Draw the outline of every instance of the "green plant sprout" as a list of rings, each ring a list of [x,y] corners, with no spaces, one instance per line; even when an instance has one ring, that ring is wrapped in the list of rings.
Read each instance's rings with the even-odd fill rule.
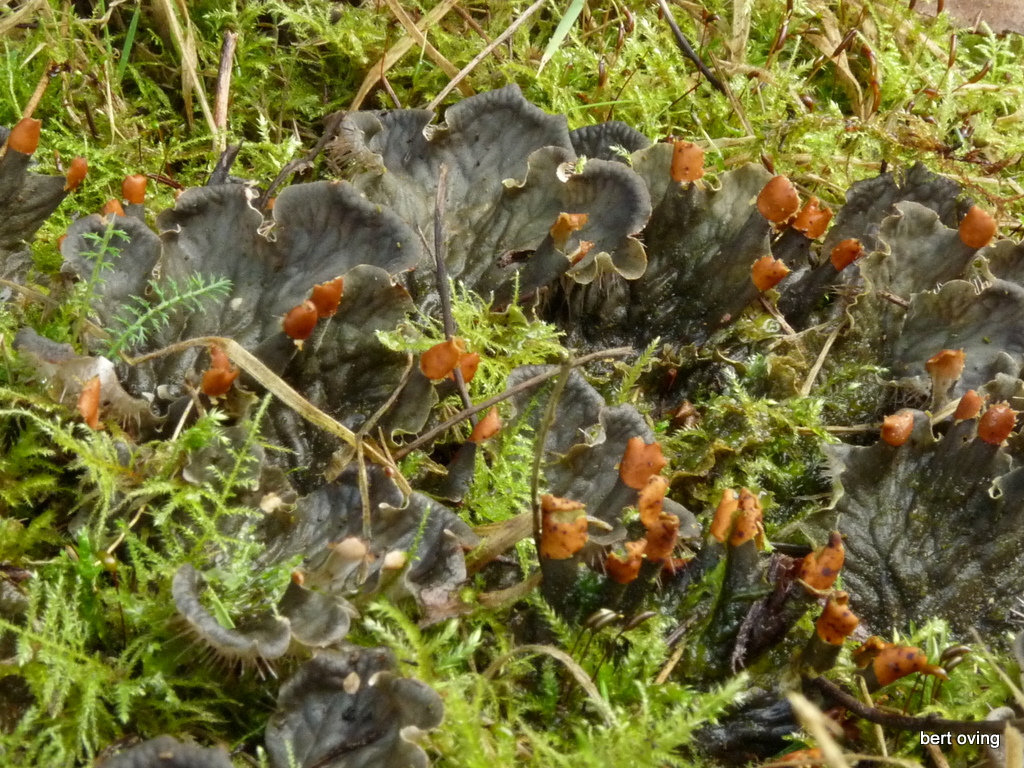
[[[209,279],[195,273],[180,284],[170,279],[165,286],[154,280],[149,281],[149,289],[152,293],[152,299],[148,301],[133,296],[134,305],[129,305],[115,320],[115,325],[110,331],[113,337],[105,344],[104,353],[111,358],[125,350],[143,345],[151,333],[168,325],[172,313],[186,311],[198,312],[202,310],[205,301],[216,301],[230,294],[231,281],[226,278]]]
[[[111,217],[103,233],[99,234],[92,232],[86,233],[82,236],[93,244],[93,248],[82,253],[83,258],[92,264],[92,271],[88,279],[77,286],[76,295],[73,306],[77,308],[78,317],[74,338],[82,339],[86,323],[89,322],[92,304],[97,289],[102,282],[102,273],[112,268],[120,253],[120,249],[111,245],[115,238],[127,240],[128,234],[115,228],[115,219]]]

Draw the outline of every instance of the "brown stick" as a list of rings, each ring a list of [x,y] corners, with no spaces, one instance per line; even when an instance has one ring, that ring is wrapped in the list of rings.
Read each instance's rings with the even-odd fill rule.
[[[345,116],[345,112],[340,111],[328,115],[325,119],[325,130],[315,146],[302,158],[291,160],[285,165],[256,203],[256,208],[261,211],[265,210],[269,201],[278,188],[291,174],[304,171],[312,167],[315,160],[328,144],[336,135],[338,129]]]
[[[696,53],[687,39],[678,26],[666,0],[658,0],[660,6],[675,38],[678,46],[683,54],[694,63],[712,86],[725,95],[727,91],[723,85]]]
[[[964,721],[944,719],[933,715],[918,717],[895,714],[882,711],[874,707],[870,707],[822,677],[805,678],[806,683],[817,690],[832,704],[841,706],[861,718],[880,725],[908,731],[943,732],[962,734],[1002,734],[1009,723],[1019,729],[1024,727],[1024,719],[1020,718],[1003,721]]]
[[[909,308],[910,302],[902,297],[887,291],[879,291],[878,295],[882,298],[900,307],[905,309]]]
[[[226,145],[226,137],[227,117],[234,55],[236,50],[238,33],[227,31],[224,35],[217,78],[214,103],[214,123],[219,131],[217,138],[217,150],[223,152]]]
[[[487,44],[491,43],[491,37],[480,26],[467,11],[457,4],[453,8],[466,22],[483,40]],[[495,51],[495,59],[502,60],[501,51]]]
[[[42,98],[52,78],[63,69],[54,62],[50,62],[36,86],[36,88],[22,112],[22,117],[27,118],[31,117]]]
[[[394,90],[386,76],[382,76],[381,79],[382,85],[385,91],[389,96],[394,104],[396,109],[402,109],[402,104],[397,94]]]

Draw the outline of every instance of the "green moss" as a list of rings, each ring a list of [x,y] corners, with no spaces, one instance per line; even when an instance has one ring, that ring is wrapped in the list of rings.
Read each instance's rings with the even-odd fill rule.
[[[409,666],[410,672],[434,685],[445,698],[446,718],[440,729],[429,737],[436,765],[478,768],[500,764],[539,766],[606,766],[609,760],[629,762],[642,768],[695,765],[697,758],[688,746],[697,727],[718,717],[748,684],[742,674],[720,688],[704,693],[673,683],[653,686],[637,683],[654,677],[668,654],[663,642],[664,622],[653,620],[625,634],[613,626],[591,642],[579,642],[549,614],[562,642],[585,674],[596,674],[594,682],[615,713],[613,723],[602,722],[563,664],[541,653],[511,655],[510,629],[503,618],[488,612],[421,631],[397,607],[376,602],[361,626],[369,641],[390,645]],[[617,651],[609,660],[605,657],[613,646]],[[646,745],[637,753],[636,744]]]
[[[818,507],[831,486],[824,472],[824,457],[821,451],[821,443],[838,442],[826,431],[823,419],[824,397],[790,397],[783,400],[752,394],[770,384],[771,371],[766,357],[756,357],[746,365],[742,377],[729,365],[722,369],[722,390],[692,399],[700,419],[695,426],[668,433],[662,441],[674,478],[684,484],[694,509],[714,509],[724,489],[747,487],[761,495],[769,529],[798,518]]]

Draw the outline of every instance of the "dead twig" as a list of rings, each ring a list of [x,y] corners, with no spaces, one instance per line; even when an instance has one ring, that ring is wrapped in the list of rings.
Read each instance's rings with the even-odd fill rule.
[[[667,680],[680,660],[687,647],[685,643],[680,643],[675,649],[670,657],[654,681],[656,685],[663,685]]]
[[[22,118],[27,118],[31,117],[42,98],[49,84],[56,75],[67,70],[66,65],[60,65],[51,61],[44,72],[37,85],[32,95],[22,111]]]
[[[397,94],[394,90],[386,76],[382,76],[381,80],[383,88],[392,100],[396,109],[401,109],[402,107],[400,100]]]
[[[909,308],[910,303],[908,300],[901,297],[888,291],[879,291],[878,295],[882,298],[900,307],[905,309]]]
[[[858,675],[857,677],[860,689],[862,699],[868,707],[874,707],[874,703],[867,685],[867,682],[864,677]],[[880,724],[873,724],[875,736],[879,745],[880,753],[883,757],[887,757],[888,755],[885,739],[884,730]]]
[[[257,209],[261,211],[265,210],[268,202],[278,188],[291,174],[301,172],[312,167],[313,163],[329,142],[334,138],[341,123],[346,114],[343,110],[328,115],[325,119],[325,129],[317,143],[304,157],[290,161],[285,165],[256,203]]]
[[[842,706],[857,717],[882,726],[910,732],[946,732],[960,734],[1002,734],[1008,723],[1017,728],[1024,726],[1024,719],[1018,718],[1006,721],[963,721],[946,719],[933,715],[921,717],[890,713],[867,705],[823,677],[805,678],[805,683],[823,695],[829,704]]]
[[[227,30],[224,35],[221,52],[214,101],[214,123],[217,127],[219,132],[216,136],[216,149],[221,152],[225,151],[228,107],[234,56],[237,44],[238,34]]]
[[[16,291],[30,298],[45,304],[49,309],[57,309],[62,306],[61,302],[56,300],[51,297],[36,290],[12,281],[0,278],[0,285]],[[105,339],[110,339],[111,335],[109,332],[88,319],[84,319],[82,322],[85,329],[92,335],[98,338]]]
[[[10,30],[14,29],[23,24],[30,22],[34,15],[42,8],[49,8],[48,3],[44,0],[36,0],[23,3],[19,5],[13,10],[2,18],[0,18],[0,37],[5,36]]]
[[[0,285],[7,287],[35,300],[44,303],[49,307],[55,309],[60,307],[61,303],[47,295],[36,290],[7,279],[0,278]]]
[[[372,512],[369,491],[369,482],[364,453],[364,438],[363,434],[356,434],[356,457],[358,476],[358,483],[361,500],[362,522],[362,533],[364,540],[371,541],[371,518]]]
[[[532,521],[530,512],[523,512],[502,522],[480,526],[473,531],[484,538],[466,557],[467,574],[472,575],[523,539],[531,535],[532,531]]]
[[[475,21],[470,13],[457,4],[452,7],[466,22],[475,33],[487,44],[491,44],[491,38],[481,26]],[[501,50],[494,50],[495,59],[501,60],[503,55]]]
[[[541,573],[538,569],[523,581],[508,588],[479,594],[477,599],[480,605],[491,610],[498,610],[512,605],[525,597],[541,583]]]
[[[693,48],[677,24],[666,0],[658,0],[660,7],[682,53],[696,65],[699,70],[713,87],[724,95],[728,95],[723,84],[706,65]]]
[[[812,435],[819,431],[823,431],[832,434],[859,434],[876,433],[880,431],[881,427],[877,424],[862,424],[864,425],[841,426],[825,426],[816,428],[804,427],[798,427],[796,430],[798,434],[808,435]]]
[[[814,740],[821,751],[824,762],[829,768],[849,768],[849,764],[842,754],[842,749],[834,737],[833,733],[838,730],[838,726],[830,719],[814,704],[798,692],[790,692],[787,697],[794,713],[803,728]]]
[[[765,297],[761,295],[760,302],[764,309],[778,322],[780,327],[787,336],[791,339],[795,339],[798,335],[775,305],[774,305]]]
[[[398,384],[386,400],[381,406],[363,425],[359,430],[359,434],[367,436],[377,423],[394,404],[408,382],[412,371],[414,360],[412,353],[407,353],[406,365],[401,378]]]

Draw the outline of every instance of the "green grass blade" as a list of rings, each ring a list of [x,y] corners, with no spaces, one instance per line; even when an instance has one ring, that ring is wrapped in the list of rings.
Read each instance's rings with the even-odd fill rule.
[[[120,83],[126,70],[134,40],[141,12],[141,1],[136,7],[129,25],[126,35],[123,49],[120,56],[116,73],[116,82]]]
[[[571,28],[579,17],[583,9],[585,0],[572,0],[567,11],[559,23],[543,54],[538,71],[538,75],[550,60],[567,36]]]

